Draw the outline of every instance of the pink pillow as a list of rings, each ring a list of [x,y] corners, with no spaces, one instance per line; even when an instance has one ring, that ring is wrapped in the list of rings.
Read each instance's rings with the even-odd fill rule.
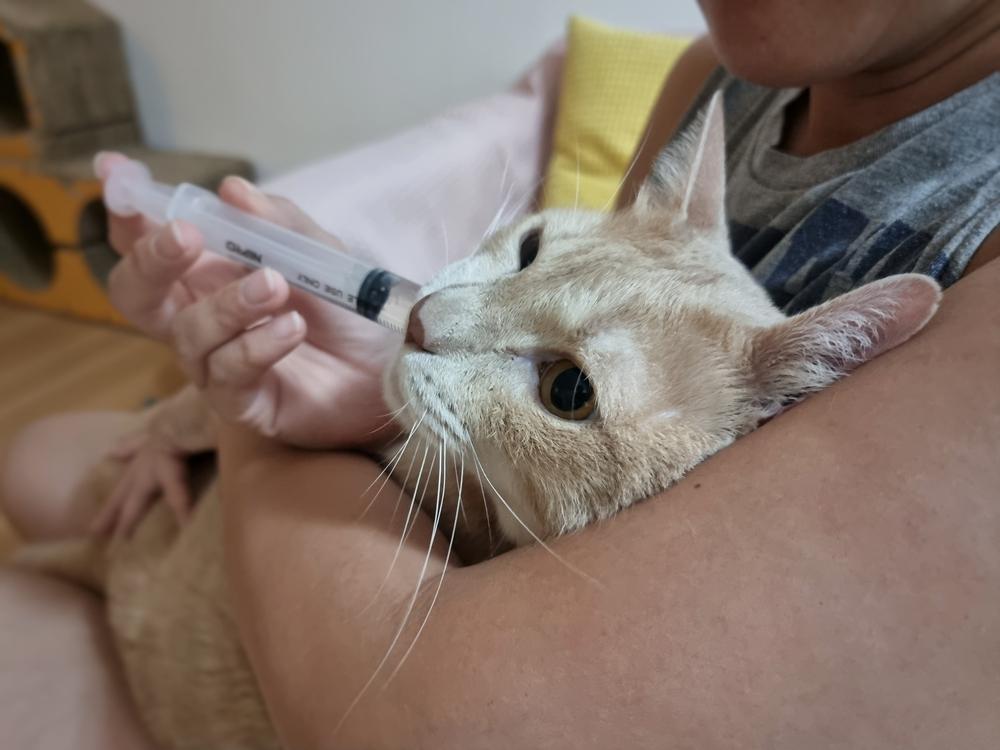
[[[454,109],[425,124],[387,139],[313,164],[268,181],[263,188],[292,200],[349,245],[370,253],[391,270],[423,284],[447,262],[472,253],[499,211],[505,221],[534,206],[543,166],[547,161],[552,119],[563,58],[563,44],[558,44],[542,57],[511,89]]]

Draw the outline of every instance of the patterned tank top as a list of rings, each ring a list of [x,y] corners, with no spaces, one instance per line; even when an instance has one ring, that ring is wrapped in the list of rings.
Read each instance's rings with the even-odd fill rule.
[[[1000,221],[1000,71],[953,96],[854,143],[807,157],[797,157],[778,150],[787,105],[799,95],[800,89],[771,89],[744,82],[719,69],[711,76],[683,122],[682,129],[718,88],[724,93],[728,181],[726,205],[733,251],[770,293],[776,304],[788,313],[798,312],[877,278],[904,272],[919,272],[933,277],[945,287],[958,280],[975,251]]]

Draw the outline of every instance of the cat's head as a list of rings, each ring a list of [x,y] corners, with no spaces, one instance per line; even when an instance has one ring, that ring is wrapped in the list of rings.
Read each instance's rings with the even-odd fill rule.
[[[936,283],[922,277],[904,276],[872,284],[793,318],[786,318],[730,252],[723,207],[725,177],[722,114],[717,96],[697,125],[658,164],[632,207],[612,214],[552,209],[526,217],[486,238],[473,255],[447,267],[422,290],[423,297],[412,313],[409,339],[387,372],[385,386],[390,408],[403,408],[401,422],[436,442],[444,441],[451,456],[472,468],[478,461],[487,478],[483,483],[505,535],[515,544],[571,531],[665,488],[697,463],[751,429],[790,400],[823,387],[850,368],[913,335],[933,313],[940,295]]]

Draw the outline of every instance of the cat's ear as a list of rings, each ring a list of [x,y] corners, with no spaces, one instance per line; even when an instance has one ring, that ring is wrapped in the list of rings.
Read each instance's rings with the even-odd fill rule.
[[[755,390],[765,416],[775,413],[786,403],[806,394],[819,390],[866,361],[904,342],[924,327],[937,309],[941,296],[940,286],[933,280],[920,274],[903,274],[873,282],[758,332],[752,339],[750,353]]]
[[[655,161],[651,172],[636,199],[636,210],[667,212],[672,221],[683,222],[697,229],[708,230],[723,226],[725,219],[725,143],[722,94],[717,91],[700,115]]]

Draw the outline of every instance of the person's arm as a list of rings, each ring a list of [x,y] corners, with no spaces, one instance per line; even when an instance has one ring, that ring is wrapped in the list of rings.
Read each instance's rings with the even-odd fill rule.
[[[668,74],[651,113],[644,133],[638,144],[629,169],[616,198],[616,205],[620,208],[633,203],[640,187],[651,170],[653,161],[672,137],[681,121],[712,71],[720,64],[707,36],[703,36],[691,43]]]
[[[383,687],[423,617],[413,619],[381,673],[337,734],[332,731],[384,655],[418,581],[424,582],[418,614],[436,588],[443,548],[420,578],[429,523],[422,517],[375,608],[365,609],[387,571],[398,536],[389,522],[395,495],[360,519],[361,493],[378,471],[373,463],[357,456],[295,452],[227,429],[220,440],[228,559],[242,632],[274,719],[288,747],[699,747],[991,747],[1000,731],[995,699],[1000,692],[1000,490],[1000,388],[1000,308],[995,304],[1000,264],[994,262],[950,289],[938,315],[920,335],[708,460],[667,493],[551,546],[566,560],[601,580],[600,588],[582,579],[539,547],[520,549],[480,565],[450,569],[420,640],[395,678]]]

